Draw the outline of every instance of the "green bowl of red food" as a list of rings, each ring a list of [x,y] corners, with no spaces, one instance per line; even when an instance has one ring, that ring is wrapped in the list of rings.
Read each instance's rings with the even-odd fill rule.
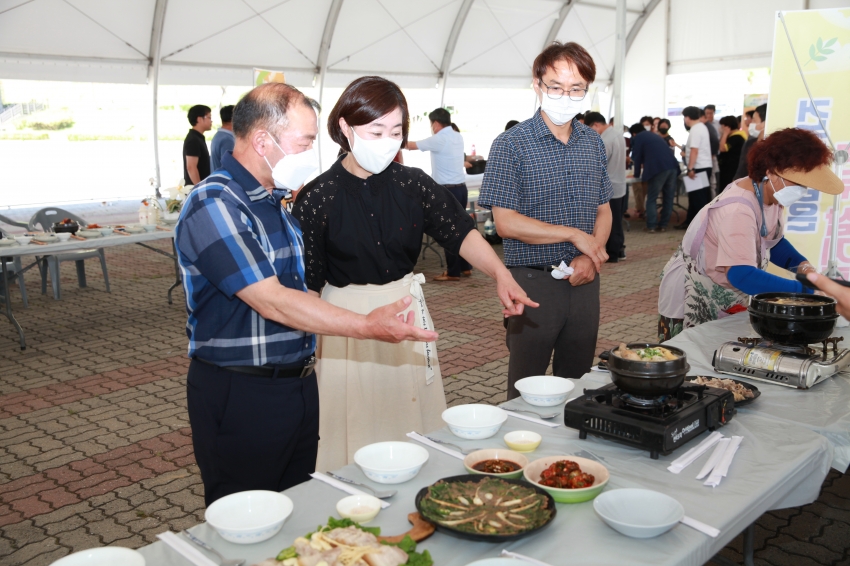
[[[563,503],[578,503],[591,500],[601,493],[609,479],[609,473],[606,467],[597,461],[579,457],[562,455],[545,457],[529,463],[523,470],[524,479],[530,483],[543,489],[553,497],[556,502]]]
[[[522,478],[523,470],[528,464],[528,458],[516,451],[505,449],[483,449],[472,452],[463,459],[464,466],[470,474],[479,474],[502,478],[517,479]]]

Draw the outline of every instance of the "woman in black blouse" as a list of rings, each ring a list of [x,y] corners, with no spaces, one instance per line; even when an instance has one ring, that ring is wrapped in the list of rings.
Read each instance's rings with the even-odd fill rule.
[[[446,249],[467,259],[473,266],[496,280],[504,316],[520,314],[524,306],[538,306],[525,295],[454,197],[422,171],[391,162],[408,137],[409,117],[406,101],[398,85],[379,77],[363,77],[348,85],[327,119],[330,136],[346,152],[331,168],[306,186],[299,195],[292,213],[299,219],[304,237],[307,286],[329,302],[359,312],[369,312],[369,305],[413,295],[412,309],[417,327],[433,328],[420,286],[425,280],[421,274],[413,275],[424,233],[434,238]],[[410,430],[425,432],[442,426],[441,413],[446,407],[435,344],[405,342],[395,345],[335,337],[321,336],[317,350],[321,413],[318,469],[335,469],[350,462],[356,450],[373,442],[403,439]]]

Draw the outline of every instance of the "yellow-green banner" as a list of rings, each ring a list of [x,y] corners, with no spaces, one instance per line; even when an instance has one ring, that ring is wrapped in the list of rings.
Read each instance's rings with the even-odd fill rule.
[[[274,71],[254,68],[254,86],[259,86],[266,83],[285,83],[285,74],[281,71]]]
[[[850,144],[850,8],[782,12],[789,34],[811,93],[813,101],[836,148],[846,150]],[[814,132],[827,144],[826,136],[817,118],[794,59],[784,27],[777,14],[776,20],[767,121],[767,133],[789,127],[803,128]],[[787,209],[786,238],[821,271],[827,267],[832,229],[833,196],[810,190],[808,195]],[[837,245],[838,266],[843,276],[850,279],[850,164],[846,164],[842,172],[845,189],[841,199]]]

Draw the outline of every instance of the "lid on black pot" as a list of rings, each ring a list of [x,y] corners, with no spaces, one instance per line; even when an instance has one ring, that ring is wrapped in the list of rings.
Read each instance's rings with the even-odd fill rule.
[[[797,293],[771,292],[769,293],[762,293],[752,296],[750,300],[749,313],[754,314],[760,314],[785,318],[805,319],[818,318],[837,318],[836,301],[829,297],[818,295]]]

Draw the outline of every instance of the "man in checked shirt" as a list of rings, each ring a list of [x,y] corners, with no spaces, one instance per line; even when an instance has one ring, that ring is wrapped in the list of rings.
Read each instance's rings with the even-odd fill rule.
[[[555,377],[579,378],[590,369],[594,355],[599,323],[599,272],[608,258],[604,248],[613,223],[609,202],[612,192],[604,146],[597,132],[573,119],[581,111],[589,86],[595,78],[595,64],[586,50],[576,43],[562,44],[555,42],[544,50],[533,62],[533,86],[542,106],[532,117],[498,136],[491,147],[478,204],[492,210],[498,233],[504,238],[504,259],[516,281],[541,306],[507,320],[506,342],[509,349],[508,399],[519,396],[514,383],[524,377],[544,374],[551,358]],[[551,271],[563,261],[575,271],[563,280],[553,279]]]

